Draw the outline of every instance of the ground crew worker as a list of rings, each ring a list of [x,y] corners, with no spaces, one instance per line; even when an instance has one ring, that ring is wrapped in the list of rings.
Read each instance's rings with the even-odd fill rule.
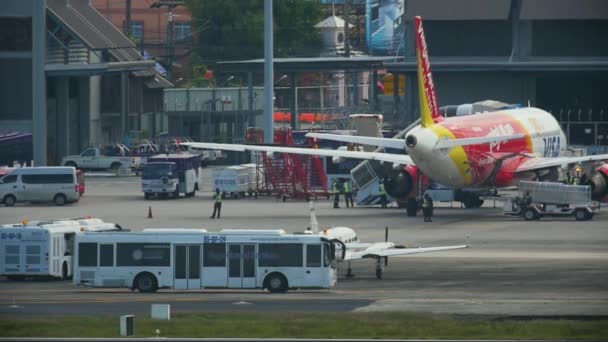
[[[350,207],[354,207],[353,198],[353,193],[352,195],[353,189],[353,185],[352,180],[349,179],[344,182],[344,188],[346,203],[347,208]]]
[[[334,181],[332,187],[332,192],[334,195],[334,208],[339,208],[339,198],[340,192],[338,188],[338,183],[337,179],[335,180]]]
[[[214,204],[213,213],[211,217],[209,218],[214,219],[217,211],[217,218],[219,219],[221,215],[222,197],[221,193],[219,188],[216,188],[215,194],[213,196]]]
[[[383,208],[387,208],[387,199],[386,192],[382,181],[379,186],[379,194],[381,202],[381,207]]]
[[[424,217],[424,222],[432,222],[431,215],[432,217],[433,209],[433,203],[432,199],[428,193],[426,193],[423,198],[422,203],[422,209]]]
[[[526,191],[526,192],[523,196],[522,200],[523,204],[527,207],[528,206],[532,203],[532,198],[529,191]]]
[[[566,174],[566,178],[565,179],[564,184],[575,184],[575,179],[573,175],[572,175],[570,171],[569,170]]]

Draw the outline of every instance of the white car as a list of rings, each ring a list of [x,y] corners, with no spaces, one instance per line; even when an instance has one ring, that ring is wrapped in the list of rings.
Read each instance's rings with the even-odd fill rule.
[[[12,206],[19,202],[46,202],[51,201],[60,206],[69,203],[77,202],[79,198],[78,186],[75,167],[25,167],[23,168],[17,168],[0,178],[0,201],[7,206]]]

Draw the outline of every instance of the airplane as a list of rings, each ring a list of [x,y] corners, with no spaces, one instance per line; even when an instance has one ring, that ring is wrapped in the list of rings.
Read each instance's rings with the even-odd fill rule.
[[[269,153],[290,153],[331,157],[335,159],[350,158],[379,161],[385,163],[392,163],[392,171],[384,180],[384,188],[390,196],[398,200],[418,197],[418,178],[421,174],[452,189],[502,187],[517,186],[520,180],[557,181],[561,166],[584,165],[584,171],[579,180],[579,184],[591,186],[593,200],[608,200],[608,154],[573,157],[566,156],[567,150],[566,136],[557,120],[549,112],[531,107],[509,109],[452,117],[442,116],[436,94],[421,17],[416,16],[415,23],[418,70],[418,81],[421,122],[407,133],[404,139],[384,138],[318,133],[307,133],[308,137],[403,150],[405,154],[268,146],[191,142],[182,144],[195,147],[237,151],[263,151]]]
[[[314,202],[310,201],[310,225],[304,233],[305,234],[321,235],[341,247],[341,253],[336,252],[338,261],[347,262],[348,264],[346,276],[350,277],[354,276],[352,272],[351,261],[362,259],[376,259],[376,267],[375,271],[377,279],[382,279],[383,272],[384,268],[388,266],[388,260],[389,256],[401,256],[414,254],[468,248],[469,244],[463,245],[428,247],[410,247],[399,245],[388,241],[388,227],[385,228],[385,242],[365,243],[360,241],[356,233],[353,229],[346,227],[337,227],[319,230],[319,225],[316,216]]]

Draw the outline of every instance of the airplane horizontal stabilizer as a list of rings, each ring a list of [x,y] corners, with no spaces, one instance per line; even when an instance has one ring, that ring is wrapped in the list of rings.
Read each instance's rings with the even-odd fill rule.
[[[440,139],[435,146],[434,149],[440,149],[451,148],[461,146],[484,144],[496,142],[503,142],[511,140],[521,139],[525,137],[525,134],[513,134],[515,135],[501,136],[495,136],[477,137],[471,138],[449,139]]]
[[[307,133],[305,137],[313,138],[352,143],[382,147],[400,149],[405,149],[405,140],[403,139],[384,138],[361,136],[343,135],[337,134],[315,133]]]
[[[458,245],[454,246],[427,247],[405,248],[393,248],[382,250],[367,251],[365,250],[351,253],[347,253],[345,260],[349,260],[365,258],[375,258],[393,256],[400,256],[412,254],[440,251],[458,249],[468,248],[468,245]]]

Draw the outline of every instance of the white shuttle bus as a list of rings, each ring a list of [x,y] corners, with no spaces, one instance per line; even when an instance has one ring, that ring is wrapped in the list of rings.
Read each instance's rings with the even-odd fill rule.
[[[335,260],[335,249],[333,243],[321,236],[298,235],[287,234],[282,230],[223,230],[219,232],[207,232],[202,230],[170,229],[147,229],[137,233],[120,233],[82,234],[77,236],[75,267],[73,280],[75,284],[96,287],[125,287],[142,292],[154,292],[160,288],[183,289],[220,288],[243,289],[267,289],[271,292],[282,292],[296,288],[329,288],[335,286],[337,278]]]
[[[121,230],[120,226],[94,218],[85,218],[81,219],[73,219],[23,222],[18,224],[0,225],[0,276],[5,276],[12,280],[22,280],[26,278],[41,277],[52,277],[66,280],[72,276],[74,243],[76,235],[86,231],[91,232],[112,231]]]

